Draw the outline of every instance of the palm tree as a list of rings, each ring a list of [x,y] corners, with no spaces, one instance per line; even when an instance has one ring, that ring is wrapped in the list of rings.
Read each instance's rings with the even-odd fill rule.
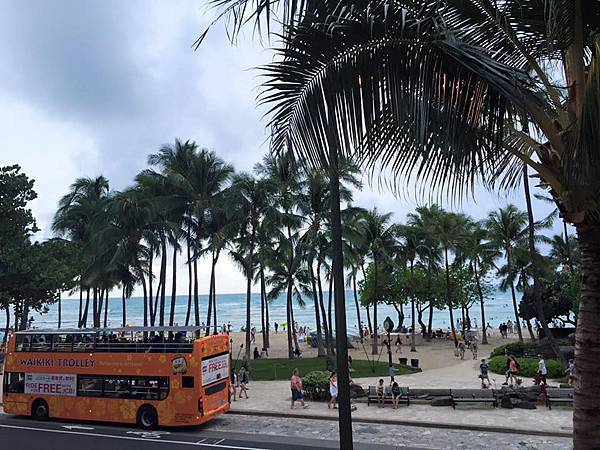
[[[454,304],[451,297],[451,284],[450,267],[449,252],[454,249],[457,243],[464,232],[466,220],[463,216],[453,213],[449,213],[434,205],[431,210],[432,227],[443,250],[445,273],[445,296],[446,306],[448,307],[450,324],[455,346],[459,345],[458,344],[457,336],[454,321],[453,310]]]
[[[411,278],[410,285],[411,307],[411,352],[416,351],[415,340],[416,317],[415,304],[415,299],[416,295],[415,290],[415,277],[414,272],[416,259],[419,255],[420,248],[425,245],[424,240],[424,233],[415,227],[408,225],[399,226],[399,235],[402,240],[400,251],[401,258],[408,262]]]
[[[58,209],[53,220],[52,228],[55,233],[61,236],[65,236],[77,245],[81,252],[80,257],[85,267],[79,277],[80,281],[80,289],[78,323],[79,328],[87,326],[90,292],[92,288],[94,295],[94,326],[99,326],[99,321],[96,304],[98,295],[98,287],[91,284],[89,244],[93,235],[93,229],[98,227],[102,220],[104,220],[110,199],[109,190],[109,182],[104,176],[93,178],[79,178],[70,186],[70,192],[60,199]],[[83,305],[83,293],[86,289],[86,298],[85,305]]]
[[[384,261],[390,260],[397,249],[396,236],[397,225],[390,223],[391,217],[391,213],[382,214],[375,208],[364,213],[361,219],[361,233],[365,242],[367,243],[368,253],[374,264],[374,284],[373,317],[373,331],[372,354],[378,354],[378,346],[377,342],[378,336],[377,308],[378,300],[378,281],[380,264]]]
[[[478,294],[480,302],[482,331],[482,344],[488,344],[487,337],[483,289],[482,291],[481,280],[492,265],[494,260],[498,257],[498,251],[488,241],[488,233],[483,223],[468,221],[466,229],[463,238],[459,244],[460,245],[464,256],[469,262],[470,269],[475,279]]]
[[[519,339],[522,343],[523,340],[519,317],[514,284],[515,274],[513,264],[515,258],[514,254],[516,247],[527,238],[528,229],[527,218],[527,214],[519,210],[513,205],[507,205],[506,207],[490,213],[486,222],[486,227],[488,231],[491,244],[497,248],[502,250],[506,259],[508,287],[510,287],[515,317]]]
[[[264,214],[268,211],[270,206],[268,189],[266,181],[258,180],[249,174],[241,174],[234,177],[232,188],[232,198],[235,214],[234,220],[238,226],[238,236],[235,241],[235,246],[229,253],[242,269],[247,280],[246,299],[246,321],[245,330],[246,336],[245,361],[250,361],[250,348],[251,340],[250,336],[251,314],[251,290],[257,264],[257,251],[259,227]]]
[[[286,54],[285,64],[280,65],[281,76],[271,78],[276,89],[269,98],[282,103],[273,110],[280,118],[277,133],[297,151],[306,154],[328,153],[321,141],[337,135],[342,153],[351,146],[373,168],[379,162],[392,170],[392,176],[418,169],[416,175],[459,194],[469,189],[478,178],[508,186],[520,174],[521,160],[528,164],[548,187],[564,218],[577,227],[582,250],[584,279],[589,285],[582,297],[584,316],[600,317],[600,290],[593,286],[599,276],[600,222],[595,196],[600,182],[597,160],[598,91],[600,40],[596,34],[600,5],[593,1],[525,2],[514,0],[500,2],[424,0],[417,9],[412,0],[355,3],[347,2],[284,0],[261,0],[248,5],[248,1],[213,0],[238,31],[251,18],[270,32],[269,22],[276,16],[286,25],[280,52]],[[591,420],[600,403],[600,393],[592,387],[600,362],[584,355],[600,345],[600,338],[585,325],[578,327],[577,353],[583,355],[579,365],[576,384],[574,443],[576,448],[590,447],[600,438],[600,431]],[[323,116],[344,118],[333,125],[324,120]],[[526,126],[513,127],[521,118],[526,117]],[[336,132],[323,133],[324,123]],[[283,15],[271,14],[280,5]],[[507,178],[497,177],[499,171],[511,175]]]

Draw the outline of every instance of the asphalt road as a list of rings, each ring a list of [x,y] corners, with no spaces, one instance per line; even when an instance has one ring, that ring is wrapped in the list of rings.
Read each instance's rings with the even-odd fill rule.
[[[120,448],[130,450],[170,450],[191,449],[230,450],[293,450],[338,448],[337,442],[330,440],[302,439],[295,437],[211,432],[209,423],[201,427],[160,429],[155,431],[145,431],[131,427],[87,422],[83,423],[67,422],[52,420],[41,422],[26,418],[9,416],[0,413],[0,448],[10,450],[99,450]],[[384,446],[357,445],[355,449],[384,449]]]

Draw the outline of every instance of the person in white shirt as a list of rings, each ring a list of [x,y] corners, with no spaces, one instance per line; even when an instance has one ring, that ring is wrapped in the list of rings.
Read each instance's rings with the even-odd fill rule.
[[[547,370],[544,359],[542,355],[538,355],[539,360],[538,365],[538,372],[542,381],[546,384],[547,384]]]

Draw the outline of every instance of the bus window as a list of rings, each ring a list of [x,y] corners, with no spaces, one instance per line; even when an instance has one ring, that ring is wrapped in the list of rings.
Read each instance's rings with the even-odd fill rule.
[[[103,388],[103,377],[94,376],[78,375],[78,396],[93,397],[101,397]]]
[[[4,388],[5,392],[10,393],[24,393],[24,381],[25,377],[23,372],[6,372],[4,376]]]
[[[88,352],[93,351],[94,347],[93,336],[86,334],[73,334],[73,352]]]
[[[15,351],[19,352],[24,351],[30,351],[31,339],[31,335],[16,334],[15,347]]]
[[[53,336],[52,346],[52,350],[58,352],[72,352],[72,335],[67,334],[63,335],[57,335],[59,334]]]
[[[193,388],[194,386],[194,377],[192,376],[183,376],[182,379],[182,387],[185,388]]]
[[[169,391],[169,378],[167,377],[159,377],[158,379],[159,399],[162,400],[166,399],[168,395]]]
[[[130,393],[129,379],[121,377],[115,378],[110,378],[106,377],[104,381],[104,397],[123,398],[129,398]]]
[[[44,352],[50,351],[51,347],[52,339],[52,335],[47,335],[41,334],[39,335],[33,335],[32,340],[31,351],[35,351]]]

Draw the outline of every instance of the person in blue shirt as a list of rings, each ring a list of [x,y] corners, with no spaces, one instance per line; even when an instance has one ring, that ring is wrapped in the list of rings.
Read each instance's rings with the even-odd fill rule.
[[[483,389],[488,388],[491,383],[490,384],[489,376],[488,371],[489,373],[489,366],[486,361],[486,359],[482,359],[480,365],[480,373],[479,378],[481,379],[482,387]],[[486,379],[488,384],[486,386]]]

